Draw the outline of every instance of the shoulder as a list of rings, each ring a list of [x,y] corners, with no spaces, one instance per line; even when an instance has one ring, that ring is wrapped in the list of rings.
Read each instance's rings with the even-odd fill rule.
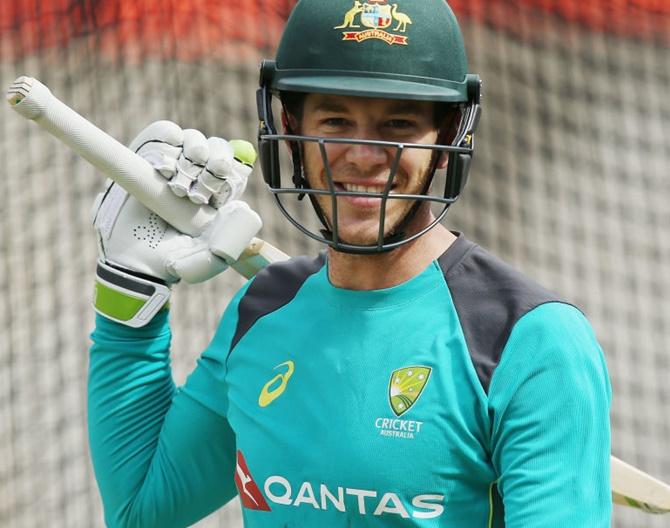
[[[502,260],[461,235],[438,261],[452,294],[458,297],[455,301],[467,307],[471,303],[495,303],[488,308],[503,308],[507,311],[519,312],[523,313],[543,302],[560,300],[559,296],[537,283]]]
[[[559,310],[576,311],[557,295],[526,276],[511,266],[461,235],[448,251],[438,260],[454,304],[472,361],[483,388],[487,393],[494,372],[501,360],[502,354],[513,330],[519,321],[528,313],[545,304],[554,303],[560,306]]]
[[[325,252],[315,258],[303,256],[272,264],[261,270],[239,294],[237,305],[237,324],[230,347],[231,351],[239,341],[258,319],[288,304],[296,295],[306,280],[312,275],[318,272],[325,265]]]
[[[272,264],[261,270],[252,280],[241,296],[239,302],[239,308],[240,316],[254,314],[262,315],[270,312],[290,302],[307,279],[322,268],[325,263],[325,254],[321,254],[315,258],[303,256]]]

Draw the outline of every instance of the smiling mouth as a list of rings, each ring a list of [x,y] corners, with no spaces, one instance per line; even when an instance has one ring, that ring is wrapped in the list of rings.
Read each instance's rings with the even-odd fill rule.
[[[356,184],[335,182],[334,186],[336,191],[358,192],[365,193],[370,193],[381,194],[384,192],[386,185],[377,185],[369,186]],[[394,183],[391,187],[391,194],[396,186]]]

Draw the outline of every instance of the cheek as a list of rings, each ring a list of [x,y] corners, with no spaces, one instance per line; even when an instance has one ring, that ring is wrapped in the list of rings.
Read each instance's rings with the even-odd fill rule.
[[[415,152],[405,151],[402,156],[400,163],[400,172],[405,174],[413,181],[423,180],[430,166],[432,158],[431,150],[421,150],[415,149]]]
[[[318,175],[324,172],[324,163],[327,161],[329,168],[334,171],[342,158],[343,148],[335,145],[327,145],[325,150],[326,152],[326,161],[318,144],[311,142],[304,144],[303,151],[303,163],[305,172],[309,175]]]
[[[317,145],[306,143],[303,147],[303,169],[307,177],[311,179],[314,175],[318,175],[321,171],[322,167],[321,156]]]

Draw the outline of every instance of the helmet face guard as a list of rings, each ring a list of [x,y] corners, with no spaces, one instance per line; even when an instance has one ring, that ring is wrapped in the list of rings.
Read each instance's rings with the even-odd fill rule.
[[[388,43],[368,44],[370,56],[377,59],[381,52],[388,62],[384,67],[373,67],[362,49],[349,46],[355,33],[335,31],[342,27],[325,22],[320,28],[313,22],[327,19],[329,10],[335,13],[352,4],[346,0],[301,0],[292,13],[282,38],[276,61],[262,61],[257,100],[259,121],[258,144],[263,176],[281,211],[293,225],[306,235],[341,252],[367,254],[389,251],[420,237],[440,222],[451,204],[457,200],[466,183],[474,149],[474,135],[480,115],[480,78],[476,75],[466,74],[466,61],[459,29],[454,15],[443,0],[424,0],[420,3],[412,2],[414,11],[424,18],[424,25],[441,21],[440,32],[427,36],[394,36],[404,45],[414,44],[423,55],[420,62],[399,45],[388,52]],[[319,137],[295,134],[288,128],[284,134],[278,133],[272,109],[272,98],[283,92],[318,93],[377,98],[420,100],[446,104],[459,112],[460,122],[450,144],[444,144],[444,126],[440,126],[436,145],[347,138]],[[389,174],[382,192],[347,191],[336,187],[326,148],[331,144],[379,146],[392,153]],[[379,228],[375,242],[368,245],[356,244],[342,239],[338,227],[338,197],[362,197],[380,199]],[[411,149],[431,150],[433,154],[424,187],[419,194],[399,194],[391,192],[403,152]],[[327,181],[324,189],[310,188],[303,166],[303,147],[309,143],[317,144]],[[324,228],[319,233],[308,229],[286,207],[285,200],[302,199],[306,194],[309,198]],[[390,234],[386,229],[387,205],[394,200],[411,201],[412,205]],[[407,228],[421,206],[428,203],[437,209],[429,224],[410,232]],[[293,173],[291,183],[282,177],[280,165],[280,142],[288,145],[292,154]],[[362,25],[382,24],[386,12],[394,14],[398,4],[394,3],[385,10],[385,0],[375,0],[376,18],[360,18]],[[429,194],[440,157],[447,154],[448,161],[443,188]],[[330,206],[330,219],[317,201],[325,196]],[[312,32],[319,45],[305,47],[304,38],[309,39]],[[453,51],[447,59],[443,50],[434,50],[435,44],[447,47]],[[420,16],[413,16],[414,24],[422,24]],[[374,35],[392,35],[378,29]],[[361,2],[354,2],[354,12]]]
[[[345,138],[330,138],[289,134],[279,134],[276,129],[272,109],[272,93],[269,79],[264,82],[262,74],[261,86],[257,94],[260,127],[258,138],[259,152],[264,180],[275,199],[280,210],[293,225],[309,237],[343,252],[361,254],[379,253],[392,250],[425,234],[444,218],[450,205],[457,200],[467,181],[474,149],[474,135],[481,111],[479,100],[480,81],[477,75],[469,76],[469,88],[472,92],[470,104],[462,105],[460,126],[451,145],[405,143]],[[361,144],[396,149],[384,190],[380,193],[336,190],[325,145],[335,143],[352,145]],[[402,153],[408,149],[431,149],[437,156],[445,152],[448,156],[448,165],[443,192],[439,196],[423,194],[391,194],[391,188],[398,170]],[[337,198],[345,196],[375,198],[381,199],[379,225],[379,230],[376,243],[369,245],[350,244],[339,237]],[[409,200],[417,202],[408,215],[423,202],[440,203],[440,209],[431,223],[415,233],[408,234],[397,232],[385,237],[386,204],[390,200]],[[328,189],[313,189],[308,186],[302,167],[301,146],[305,143],[314,143],[318,145],[328,182]],[[325,229],[318,233],[306,228],[287,208],[281,199],[293,197],[300,199],[305,195],[309,196]],[[292,149],[294,170],[291,187],[282,178],[279,155],[280,143],[288,143]],[[329,196],[332,204],[332,219],[327,219],[314,199],[319,195]],[[266,72],[274,66],[270,61],[264,61],[261,69]],[[427,186],[431,184],[435,170],[433,166],[432,173],[428,175]],[[404,225],[412,218],[407,218]]]

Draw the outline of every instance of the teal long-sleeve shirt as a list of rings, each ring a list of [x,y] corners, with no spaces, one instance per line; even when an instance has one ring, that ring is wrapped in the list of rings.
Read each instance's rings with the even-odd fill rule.
[[[174,387],[169,362],[170,334],[167,313],[160,314],[144,329],[131,329],[98,316],[90,357],[89,390],[89,429],[91,450],[108,526],[169,528],[190,525],[239,494],[246,528],[339,526],[430,527],[605,527],[610,525],[609,440],[610,387],[602,352],[584,315],[461,236],[441,257],[408,282],[386,290],[354,291],[335,288],[328,282],[326,258],[301,258],[270,267],[241,289],[230,303],[211,342],[183,387]]]

